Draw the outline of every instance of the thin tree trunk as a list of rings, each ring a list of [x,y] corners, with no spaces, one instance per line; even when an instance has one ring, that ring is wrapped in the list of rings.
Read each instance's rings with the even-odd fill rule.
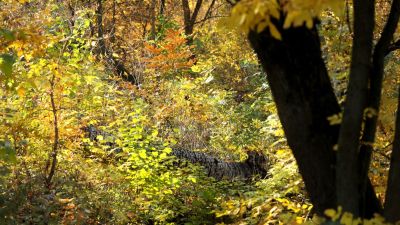
[[[372,59],[372,46],[374,23],[374,0],[354,0],[354,35],[349,82],[342,122],[338,142],[337,166],[336,179],[338,205],[343,207],[344,212],[350,212],[355,216],[359,216],[360,212],[360,207],[359,203],[360,197],[360,192],[359,187],[360,183],[358,153],[359,153],[361,130],[363,115],[366,104],[369,75],[371,71]]]
[[[110,35],[110,41],[112,44],[115,43],[116,39],[115,35],[116,33],[116,0],[113,0],[112,11],[112,19]]]
[[[162,18],[164,16],[165,6],[165,0],[160,0],[160,7],[159,14]]]
[[[57,163],[57,157],[59,145],[59,134],[57,109],[55,103],[55,97],[54,95],[56,78],[54,73],[50,81],[51,88],[50,93],[50,98],[53,117],[54,137],[52,151],[50,152],[48,160],[46,164],[46,170],[48,174],[46,178],[46,183],[47,187],[50,187],[53,176],[54,176],[55,170]],[[50,169],[48,170],[49,165]]]
[[[387,186],[387,190],[385,198],[385,202],[384,215],[387,221],[392,222],[396,222],[400,220],[400,89],[399,87],[398,100],[398,105],[397,110],[395,131],[393,147],[390,166],[388,182]]]
[[[104,38],[103,23],[103,9],[102,0],[97,0],[97,7],[96,11],[97,21],[97,29],[99,45],[98,49],[100,54],[105,55],[106,53],[106,47]]]
[[[187,42],[188,42],[189,45],[193,41],[191,36],[193,33],[194,27],[203,2],[203,0],[197,0],[195,7],[193,10],[193,12],[192,14],[189,5],[189,1],[187,0],[182,0],[183,13],[184,19],[184,28],[185,34],[188,38]]]
[[[378,118],[381,99],[382,85],[384,70],[384,59],[387,54],[390,43],[393,38],[393,35],[396,30],[399,19],[400,11],[400,0],[394,0],[392,4],[389,16],[381,35],[375,47],[373,55],[373,66],[369,81],[370,86],[368,96],[367,107],[374,110],[371,115],[366,118],[365,124],[359,156],[361,174],[360,172],[361,186],[361,198],[360,205],[364,207],[361,210],[361,217],[368,208],[365,204],[366,185],[373,147],[373,143],[375,142],[375,135],[377,127]]]
[[[151,10],[150,15],[151,19],[150,17],[151,22],[150,20],[151,26],[151,32],[150,36],[152,37],[149,37],[153,40],[155,39],[156,35],[156,11],[155,13],[156,5],[156,0],[152,0],[151,3],[150,12]]]
[[[182,0],[183,13],[184,23],[184,30],[186,35],[191,35],[192,31],[193,31],[192,27],[190,23],[191,19],[191,13],[189,5],[189,1],[187,0]]]
[[[204,16],[205,17],[201,20],[204,21],[205,21],[209,18],[211,18],[212,14],[212,10],[216,1],[217,0],[212,0],[212,1]]]

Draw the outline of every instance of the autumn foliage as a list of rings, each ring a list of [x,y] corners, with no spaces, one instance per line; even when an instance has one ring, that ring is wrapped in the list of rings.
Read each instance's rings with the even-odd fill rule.
[[[350,71],[354,62],[351,49],[356,33],[352,25],[357,20],[352,10],[358,10],[356,3],[336,0],[243,0],[239,1],[199,0],[149,0],[143,1],[109,0],[84,1],[72,0],[3,0],[0,4],[0,224],[263,224],[314,224],[330,220],[345,224],[387,224],[396,220],[379,210],[368,216],[349,210],[336,197],[336,173],[327,172],[329,177],[314,177],[306,172],[319,175],[327,168],[336,168],[336,155],[345,145],[339,145],[339,126],[343,125],[350,94],[347,86],[352,80]],[[355,139],[357,146],[366,146],[371,154],[363,177],[371,184],[373,198],[378,205],[385,202],[392,153],[396,150],[396,112],[398,115],[399,55],[398,32],[394,32],[385,51],[380,102],[376,108],[367,98],[359,115],[360,128]],[[379,43],[383,30],[388,29],[384,19],[399,1],[376,1],[375,25],[371,33],[371,44]],[[376,117],[373,142],[364,141],[370,121]],[[324,192],[314,195],[313,188],[325,187],[325,180],[332,181],[329,191],[335,192],[331,197]],[[373,82],[369,76],[366,88],[370,95]],[[236,168],[225,174],[215,168]]]

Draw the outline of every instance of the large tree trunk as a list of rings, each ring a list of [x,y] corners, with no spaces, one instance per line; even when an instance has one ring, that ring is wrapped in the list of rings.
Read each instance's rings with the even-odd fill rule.
[[[359,187],[361,182],[359,174],[359,152],[360,140],[364,111],[366,105],[368,85],[368,80],[372,67],[372,51],[373,33],[375,21],[374,12],[374,0],[354,0],[354,33],[349,81],[343,116],[338,143],[336,179],[338,205],[342,206],[344,211],[349,212],[358,217],[360,214],[360,208],[359,201],[361,196]]]
[[[321,55],[319,38],[316,29],[311,30],[303,27],[281,30],[283,41],[272,38],[268,32],[261,33],[251,32],[249,36],[250,41],[263,67],[267,73],[267,77],[278,111],[279,116],[289,144],[297,161],[299,168],[312,202],[317,213],[321,215],[326,208],[335,208],[336,204],[335,189],[335,156],[333,147],[337,140],[339,127],[330,125],[327,117],[338,114],[340,109],[330,83],[328,75]]]
[[[282,35],[282,41],[274,39],[267,30],[260,33],[252,31],[249,35],[249,39],[263,67],[267,74],[267,78],[276,104],[279,116],[289,144],[296,159],[308,193],[317,214],[324,215],[324,211],[329,208],[336,208],[337,204],[335,178],[336,155],[334,149],[337,142],[340,128],[338,125],[330,125],[327,118],[340,112],[340,108],[335,97],[322,56],[318,33],[315,28],[310,30],[305,27],[282,29],[283,20],[276,23]],[[372,217],[374,212],[380,212],[380,206],[370,183],[367,192],[370,212],[366,217]]]

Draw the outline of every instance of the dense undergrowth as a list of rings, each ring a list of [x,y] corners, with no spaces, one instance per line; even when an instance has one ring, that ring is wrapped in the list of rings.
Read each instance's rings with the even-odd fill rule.
[[[186,39],[175,25],[165,24],[156,41],[144,41],[145,58],[138,58],[148,67],[141,72],[144,77],[139,87],[114,76],[111,70],[96,53],[96,40],[88,34],[92,21],[93,11],[86,9],[78,10],[72,29],[62,12],[64,5],[44,4],[32,1],[32,5],[0,3],[6,8],[2,15],[2,52],[12,57],[12,72],[5,69],[9,62],[3,56],[1,116],[2,166],[0,208],[2,224],[235,224],[243,222],[252,224],[264,222],[279,223],[282,211],[298,216],[289,219],[303,220],[311,208],[304,196],[293,160],[284,144],[284,138],[275,112],[264,76],[251,53],[246,53],[246,58],[239,59],[238,38],[222,45],[219,32],[205,33],[195,40],[197,47],[186,48]],[[219,180],[208,176],[203,168],[172,156],[171,152],[176,147],[194,151],[202,151],[228,161],[240,161],[247,157],[246,151],[257,151],[267,155],[271,164],[268,179],[255,178],[251,181],[225,179]],[[92,138],[88,132],[88,126],[100,130]],[[54,174],[49,183],[50,165],[56,162]],[[184,60],[196,51],[196,62]],[[223,73],[231,73],[228,84]],[[236,89],[229,88],[230,83],[236,83]],[[57,153],[57,161],[52,161],[52,155]],[[15,13],[13,18],[8,17],[11,12]],[[227,55],[232,58],[225,62]]]
[[[177,17],[157,18],[157,34],[149,32],[144,36],[116,27],[113,32],[117,40],[107,40],[113,59],[133,65],[132,72],[140,82],[136,85],[115,74],[115,69],[107,56],[100,53],[101,37],[96,36],[96,9],[92,4],[73,1],[8,1],[0,2],[0,87],[0,224],[255,224],[301,224],[312,220],[313,214],[294,160],[286,144],[265,76],[243,36],[218,28],[211,22],[201,27],[189,45]],[[264,177],[255,176],[251,180],[231,179],[218,180],[207,175],[203,167],[175,157],[170,153],[177,147],[190,151],[204,152],[229,162],[245,161],[248,152],[255,151],[269,158],[268,176]],[[384,166],[375,164],[375,184],[380,185]],[[339,71],[335,76],[339,85],[343,85],[343,74]],[[104,13],[105,26],[112,21],[109,11]],[[88,132],[88,127],[94,127],[99,131],[93,138]],[[380,141],[381,146],[388,144],[388,138],[382,134]],[[126,21],[119,26],[137,26],[136,22]],[[72,4],[75,8],[72,16],[67,13]],[[381,165],[388,161],[378,156]],[[105,7],[110,7],[111,1],[104,1]],[[338,63],[346,60],[339,54]],[[50,165],[55,165],[54,176]],[[333,35],[327,41],[335,42]],[[133,37],[141,39],[134,43]]]

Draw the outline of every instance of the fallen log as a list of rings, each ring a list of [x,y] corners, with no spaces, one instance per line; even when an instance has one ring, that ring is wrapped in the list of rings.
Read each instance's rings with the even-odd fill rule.
[[[268,159],[263,155],[259,153],[255,152],[249,152],[246,160],[242,162],[228,162],[217,158],[205,153],[201,152],[192,151],[183,149],[173,149],[172,154],[178,158],[186,160],[194,164],[198,164],[202,166],[206,169],[208,176],[213,177],[219,180],[224,179],[229,179],[240,178],[249,179],[255,176],[259,176],[261,178],[265,178],[267,175]]]
[[[265,178],[267,175],[269,161],[267,157],[257,152],[252,151],[247,153],[248,157],[245,161],[239,162],[226,161],[218,158],[206,153],[179,148],[173,148],[171,154],[181,160],[187,161],[191,163],[200,165],[205,168],[208,176],[216,178],[217,180],[228,179],[240,179],[249,180],[254,177]],[[103,136],[104,140],[109,140],[102,144],[109,146],[110,151],[117,153],[122,149],[118,147],[113,142],[115,139],[112,134],[101,130],[93,125],[89,125],[83,129],[86,134],[86,138],[88,138],[94,142],[98,142],[97,138],[99,135]],[[114,149],[120,149],[117,151]]]

